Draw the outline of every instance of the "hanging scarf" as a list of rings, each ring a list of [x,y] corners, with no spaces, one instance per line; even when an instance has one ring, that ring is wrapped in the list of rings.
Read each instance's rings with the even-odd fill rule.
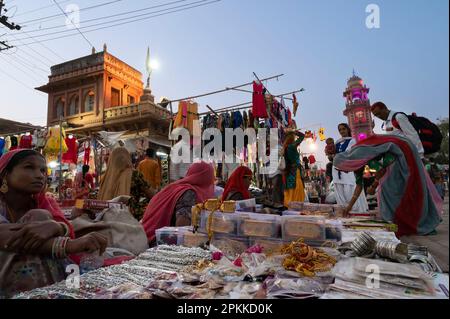
[[[222,197],[222,201],[227,200],[228,195],[233,192],[240,192],[245,200],[250,198],[250,194],[248,190],[244,185],[243,180],[245,176],[252,176],[253,172],[249,168],[244,166],[240,166],[235,170],[229,178],[224,190]]]
[[[72,225],[64,216],[55,200],[50,197],[45,195],[45,190],[33,197],[36,203],[36,208],[46,210],[50,212],[56,222],[60,222],[66,224],[69,228],[71,238],[74,238],[74,233]],[[5,153],[0,159],[0,176],[3,175],[6,168],[15,155],[19,154],[21,152],[30,150],[17,149],[19,150],[15,150]],[[36,155],[41,155],[36,152]]]
[[[170,224],[177,202],[186,191],[191,190],[195,191],[197,203],[201,203],[214,197],[214,169],[211,165],[204,162],[193,163],[189,168],[185,178],[171,184],[166,187],[160,192],[152,198],[146,209],[144,216],[141,222],[147,235],[149,242],[152,242],[155,238],[155,230],[171,225]]]

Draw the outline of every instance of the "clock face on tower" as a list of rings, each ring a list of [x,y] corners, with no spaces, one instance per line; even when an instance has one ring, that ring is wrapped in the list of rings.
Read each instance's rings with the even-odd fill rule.
[[[361,111],[356,111],[355,114],[355,122],[360,123],[362,123],[366,122],[365,113],[364,111],[360,110]]]

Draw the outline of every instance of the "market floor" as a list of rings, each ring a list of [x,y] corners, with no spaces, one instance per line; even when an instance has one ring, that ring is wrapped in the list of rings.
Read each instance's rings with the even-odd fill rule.
[[[408,243],[412,243],[420,245],[427,246],[430,252],[433,256],[441,268],[443,272],[448,273],[449,271],[449,197],[445,197],[443,221],[441,225],[437,229],[437,235],[431,236],[405,236],[399,239],[403,242]]]

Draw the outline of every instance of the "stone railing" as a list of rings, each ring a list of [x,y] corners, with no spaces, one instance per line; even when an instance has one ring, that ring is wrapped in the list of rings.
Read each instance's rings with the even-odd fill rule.
[[[130,104],[132,105],[121,106],[105,109],[105,119],[111,119],[115,118],[126,117],[136,115],[140,112],[141,112],[141,108],[139,104]]]

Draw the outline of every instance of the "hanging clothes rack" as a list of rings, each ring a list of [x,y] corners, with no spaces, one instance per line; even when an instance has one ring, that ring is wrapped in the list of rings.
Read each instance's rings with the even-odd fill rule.
[[[187,97],[181,99],[171,100],[170,103],[174,103],[186,100],[190,100],[203,97],[217,94],[225,92],[247,86],[248,86],[254,83],[252,82],[248,82],[250,83],[247,83],[232,87],[228,87],[224,89],[210,92],[194,96]],[[284,76],[284,74],[281,74],[273,76],[263,79],[263,81],[266,81],[274,79],[278,79],[283,76]]]

